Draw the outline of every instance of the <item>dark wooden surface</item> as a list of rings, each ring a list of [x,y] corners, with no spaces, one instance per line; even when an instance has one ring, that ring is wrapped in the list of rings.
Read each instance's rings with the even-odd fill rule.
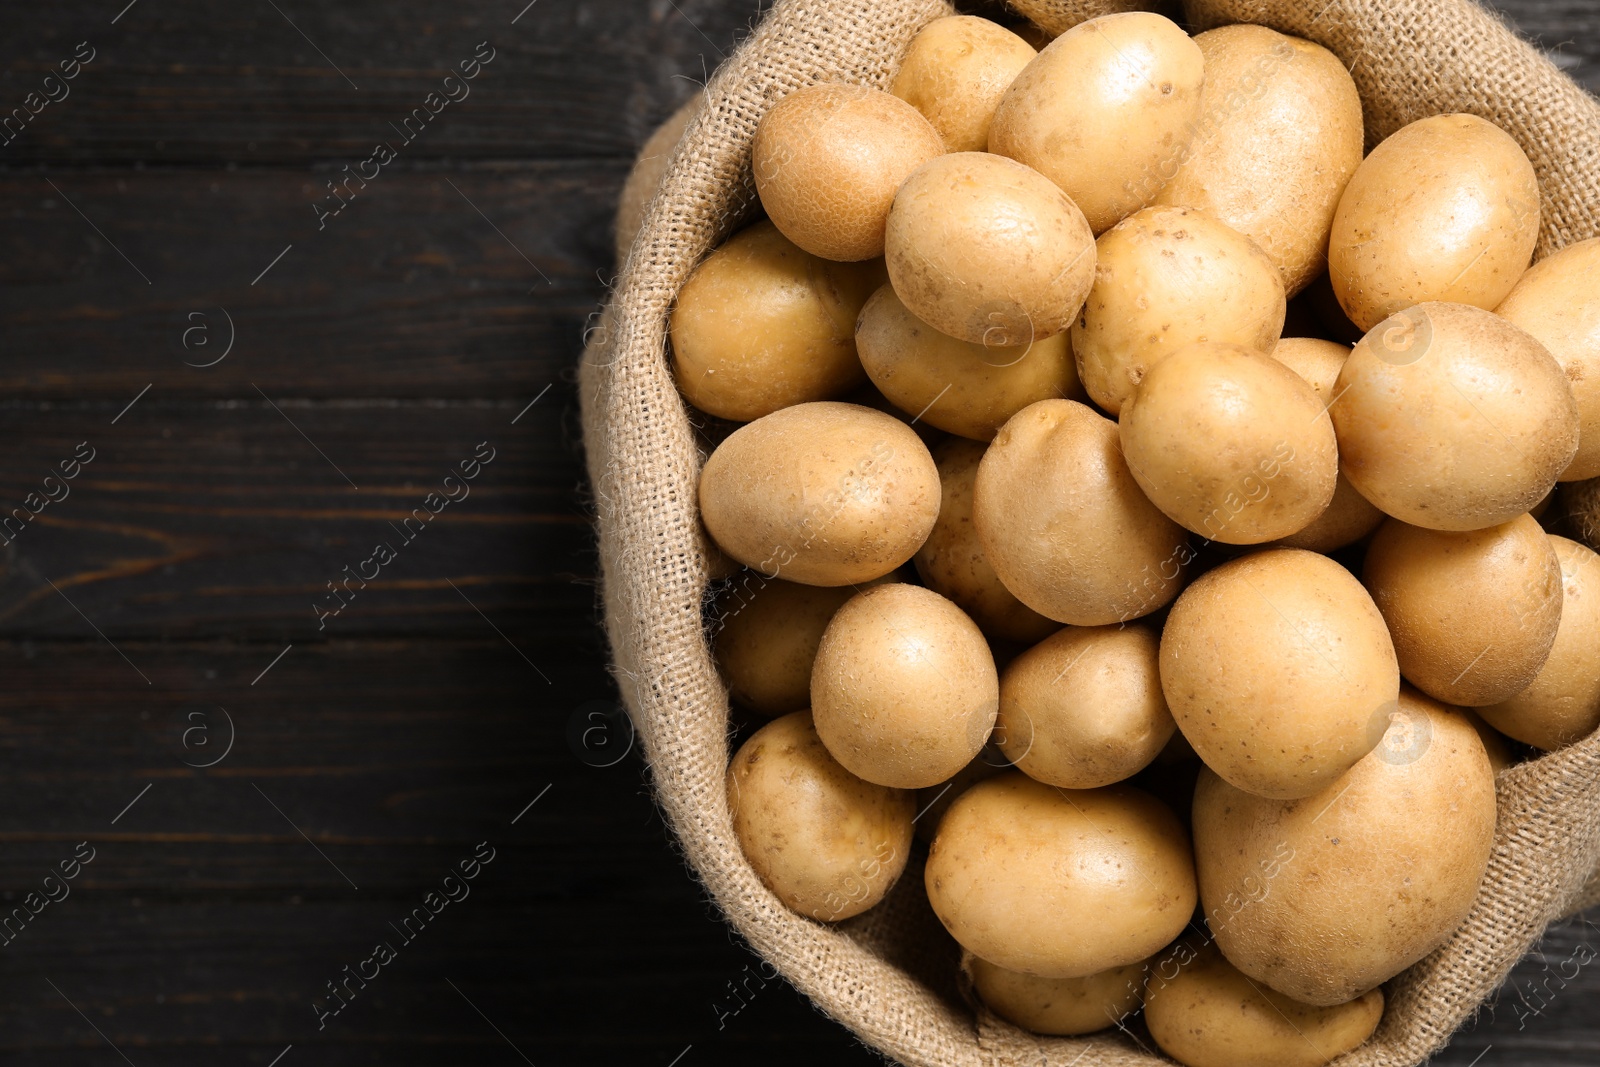
[[[96,58],[0,152],[0,511],[18,506],[85,441],[96,457],[0,551],[0,894],[13,908],[85,840],[95,857],[0,953],[0,1063],[155,1064],[873,1063],[878,1059],[783,984],[767,984],[740,1010],[727,991],[755,961],[721,923],[673,849],[613,705],[596,618],[571,377],[583,325],[611,272],[609,212],[633,150],[760,14],[755,0],[596,0],[439,4],[71,0],[7,11],[0,46],[0,110],[18,106],[84,40]],[[1436,1061],[1445,1064],[1591,1064],[1600,1041],[1599,982],[1588,966],[1562,988],[1553,978],[1600,944],[1587,925],[1559,928],[1484,1016]],[[311,204],[485,40],[495,59],[324,229]],[[1505,8],[1586,85],[1600,85],[1600,10],[1587,0],[1520,1]],[[485,840],[496,858],[410,943],[390,929]],[[483,441],[496,458],[408,544],[392,528]],[[326,985],[387,939],[398,953],[342,1012],[317,1025]],[[332,582],[381,542],[396,554],[338,615],[318,620]]]

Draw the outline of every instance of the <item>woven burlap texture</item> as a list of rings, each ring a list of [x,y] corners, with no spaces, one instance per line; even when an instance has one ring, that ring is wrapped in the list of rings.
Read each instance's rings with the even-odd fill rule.
[[[917,28],[950,10],[944,0],[780,0],[707,86],[705,107],[681,140],[584,356],[579,376],[584,438],[597,515],[604,611],[615,669],[663,810],[691,867],[738,933],[824,1011],[889,1056],[911,1065],[1066,1065],[1101,1067],[1164,1063],[1137,1034],[1102,1033],[1082,1039],[1038,1039],[967,1005],[957,989],[957,951],[930,912],[915,861],[886,901],[859,918],[828,927],[788,912],[746,864],[733,833],[724,789],[729,704],[711,657],[701,612],[708,581],[708,552],[696,513],[696,479],[703,458],[665,357],[667,317],[675,295],[699,260],[751,213],[755,201],[748,150],[758,120],[775,100],[804,85],[831,80],[884,87]],[[1535,164],[1543,194],[1539,255],[1600,232],[1600,107],[1531,48],[1468,0],[1190,0],[1185,11],[1195,29],[1248,21],[1319,41],[1347,62],[1363,95],[1369,146],[1415,118],[1465,110],[1492,119],[1520,142]],[[1447,944],[1389,984],[1385,1018],[1371,1042],[1337,1062],[1344,1067],[1412,1067],[1438,1048],[1496,987],[1551,920],[1597,895],[1583,889],[1600,856],[1600,737],[1502,773],[1499,822],[1488,874],[1470,916]],[[1132,6],[1124,0],[1030,0],[1017,5],[1058,31],[1087,17]]]

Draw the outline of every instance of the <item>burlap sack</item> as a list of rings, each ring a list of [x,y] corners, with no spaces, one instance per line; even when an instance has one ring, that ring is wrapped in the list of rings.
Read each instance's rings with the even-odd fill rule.
[[[1082,1067],[1163,1063],[1138,1030],[1065,1040],[1033,1037],[968,1004],[957,987],[957,949],[929,911],[915,860],[887,901],[857,919],[828,927],[790,913],[756,878],[736,843],[724,794],[729,704],[711,658],[702,615],[709,557],[696,514],[696,479],[702,456],[664,356],[668,309],[694,265],[747,216],[755,202],[747,155],[755,126],[769,104],[795,88],[826,80],[885,86],[910,36],[925,22],[949,11],[944,0],[781,0],[711,80],[703,110],[678,147],[606,312],[591,337],[580,376],[584,434],[598,520],[605,615],[615,668],[662,806],[691,866],[739,934],[820,1008],[886,1054],[912,1065],[1078,1064]],[[1188,0],[1185,13],[1196,29],[1243,20],[1324,43],[1350,65],[1365,105],[1369,144],[1428,114],[1466,110],[1492,119],[1520,142],[1537,168],[1544,197],[1540,255],[1596,233],[1600,214],[1600,106],[1470,0]],[[1584,886],[1600,855],[1600,737],[1503,773],[1497,838],[1487,877],[1467,921],[1446,945],[1389,984],[1385,1019],[1371,1042],[1339,1061],[1343,1066],[1416,1065],[1436,1050],[1499,984],[1550,921],[1598,895]],[[1119,0],[1018,0],[1018,6],[1057,32],[1093,14],[1138,6]]]

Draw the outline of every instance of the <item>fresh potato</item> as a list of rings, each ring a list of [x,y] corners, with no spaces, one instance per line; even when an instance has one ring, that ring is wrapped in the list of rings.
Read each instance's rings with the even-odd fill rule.
[[[1007,422],[984,455],[974,487],[973,518],[985,554],[1003,583],[1028,607],[1059,622],[1088,626],[1130,621],[1168,604],[1181,588],[1185,567],[1192,558],[1183,529],[1160,512],[1142,492],[1121,456],[1115,425],[1076,401],[1052,400],[1030,405]]]
[[[1008,772],[969,788],[945,813],[924,871],[930,904],[947,929],[966,950],[1005,969],[1045,978],[1080,978],[1143,960],[1171,940],[1189,923],[1196,900],[1193,860],[1186,833],[1172,813],[1147,793],[1122,785],[1087,791],[1064,791],[1036,782],[1019,772]]]
[[[815,402],[783,409],[736,430],[713,452],[700,474],[699,502],[706,529],[718,546],[734,558],[764,575],[823,587],[856,584],[887,574],[909,560],[926,539],[936,520],[939,502],[938,472],[925,444],[902,421],[868,408],[835,402]]]
[[[1002,676],[996,738],[1001,750],[1024,773],[1047,784],[1074,789],[1091,789],[1125,780],[1152,762],[1168,743],[1176,728],[1163,695],[1159,671],[1159,637],[1153,628],[1138,623],[1125,627],[1065,628],[1020,655],[1008,665]]]
[[[882,262],[832,263],[802,251],[765,220],[737,233],[699,265],[682,288],[670,321],[674,374],[680,390],[693,406],[721,418],[746,422],[799,403],[836,397],[863,383],[866,376],[855,351],[854,324],[864,302],[887,277]]]
[[[1562,367],[1536,339],[1492,313],[1464,304],[1420,303],[1380,323],[1357,344],[1341,370],[1331,411],[1342,467],[1351,484],[1385,513],[1410,524],[1441,530],[1464,531],[1491,527],[1525,513],[1549,493],[1578,448],[1578,410]]]
[[[1577,455],[1559,477],[1565,482],[1600,477],[1600,238],[1594,238],[1570,246],[1540,261],[1527,271],[1496,310],[1498,314],[1538,340],[1562,366],[1578,406],[1580,429]]]
[[[975,758],[947,781],[917,791],[918,814],[915,819],[915,836],[926,844],[931,845],[944,814],[955,800],[973,785],[1011,769],[1010,763],[992,742],[985,746]]]
[[[1378,530],[1366,553],[1362,578],[1392,632],[1401,672],[1408,681],[1433,697],[1452,704],[1479,707],[1503,702],[1531,685],[1551,652],[1563,612],[1563,568],[1551,540],[1532,517],[1527,515],[1485,530],[1456,533],[1427,530],[1390,519]]]
[[[1230,544],[1258,544],[1298,533],[1324,513],[1333,499],[1338,477],[1338,452],[1332,423],[1314,389],[1288,367],[1261,352],[1235,345],[1201,342],[1182,348],[1154,365],[1124,405],[1119,416],[1120,441],[1130,472],[1152,502],[1174,521],[1209,540]]]
[[[1172,715],[1202,760],[1233,786],[1260,796],[1283,799],[1311,796],[1338,778],[1377,745],[1400,688],[1400,666],[1382,615],[1360,583],[1342,567],[1326,557],[1302,550],[1273,548],[1232,561],[1202,575],[1177,599],[1161,636],[1160,679]]]
[[[1033,46],[1011,31],[986,18],[958,15],[934,19],[914,36],[890,91],[916,108],[940,134],[948,152],[979,152],[986,151],[991,120],[1002,96],[1015,78],[1037,54]]]
[[[1224,25],[1193,38],[1204,59],[1200,127],[1185,156],[1170,162],[1177,174],[1159,173],[1156,180],[1170,179],[1155,198],[1157,204],[1196,208],[1253,240],[1279,269],[1289,296],[1302,291],[1323,269],[1335,211],[1345,187],[1364,157],[1362,107],[1355,83],[1339,58],[1319,45],[1258,25]]]
[[[1016,78],[996,109],[990,130],[988,150],[1032,166],[1058,185],[1082,210],[1096,234],[1152,201],[1164,180],[1157,176],[1181,162],[1200,115],[1204,57],[1195,42],[1169,19],[1148,12],[1126,12],[1090,19],[1067,31],[1046,46]]]
[[[1559,625],[1548,657],[1530,685],[1505,701],[1478,709],[1484,719],[1502,733],[1540,749],[1553,750],[1582,739],[1600,727],[1600,556],[1581,544],[1562,537],[1548,537],[1560,564],[1563,587]]]
[[[1186,1067],[1319,1067],[1362,1044],[1374,1032],[1383,1014],[1383,991],[1374,989],[1342,1004],[1322,1007],[1302,1003],[1249,980],[1210,943],[1187,955],[1187,961],[1171,980],[1150,979],[1146,1001],[1146,1024],[1160,1049]]]
[[[759,123],[752,144],[752,168],[760,202],[780,231],[801,248],[824,259],[846,261],[869,260],[884,254],[884,226],[896,191],[910,173],[945,150],[939,134],[913,106],[887,92],[853,85],[825,84],[795,90],[773,105]]]
[[[1071,335],[1083,385],[1095,402],[1114,416],[1132,392],[1160,359],[1195,342],[1232,343],[1268,352],[1278,340],[1285,318],[1285,289],[1275,264],[1251,240],[1201,212],[1188,208],[1156,207],[1139,211],[1100,236],[1097,242],[1095,280]]]
[[[985,634],[1003,640],[1033,644],[1058,629],[1058,624],[1022,604],[1001,582],[985,555],[972,519],[974,482],[985,448],[978,442],[953,438],[934,450],[941,483],[941,505],[932,533],[912,559],[926,587],[949,599],[970,616]]]
[[[1372,990],[1443,944],[1467,916],[1488,863],[1495,829],[1494,775],[1476,730],[1453,710],[1405,688],[1383,742],[1345,774],[1314,795],[1296,800],[1272,800],[1236,789],[1210,770],[1202,770],[1194,801],[1194,832],[1201,898],[1220,951],[1245,975],[1303,1003],[1326,1007],[1341,1004]]]
[[[1374,148],[1349,180],[1335,213],[1328,252],[1330,278],[1341,307],[1363,331],[1414,305],[1427,302],[1452,302],[1491,310],[1503,301],[1530,263],[1540,224],[1540,195],[1534,169],[1518,144],[1496,125],[1469,113],[1428,117],[1405,126]]]
[[[983,747],[993,729],[998,703],[998,676],[990,650],[979,628],[953,603],[929,589],[894,582],[858,594],[837,611],[824,632],[812,670],[811,697],[817,732],[837,760],[848,770],[869,782],[913,790],[946,781],[969,763]]]
[[[1063,332],[1016,347],[989,347],[953,338],[915,317],[889,285],[885,285],[866,301],[856,326],[856,346],[861,362],[876,387],[899,408],[936,427],[977,441],[989,441],[1013,414],[1035,401],[1057,398],[1084,399],[1068,334]]]
[[[1478,713],[1481,709],[1471,709],[1461,708],[1460,712],[1474,728],[1483,744],[1492,769],[1496,775],[1514,763],[1506,737],[1490,726]]]
[[[968,974],[979,997],[995,1015],[1038,1034],[1070,1036],[1090,1033],[1113,1026],[1140,1007],[1143,987],[1143,965],[1138,962],[1078,978],[1043,978],[1003,969],[968,952],[963,952],[962,969]]]
[[[844,769],[829,754],[816,733],[810,712],[798,711],[771,721],[750,737],[735,754],[725,781],[734,830],[745,856],[765,885],[795,912],[823,921],[838,921],[858,914],[878,903],[898,879],[909,857],[912,837],[913,793],[864,782]]]
[[[691,122],[699,113],[704,104],[705,96],[703,89],[681,104],[651,135],[642,147],[624,184],[615,218],[616,256],[619,268],[627,259],[633,243],[642,227],[645,214],[665,174],[671,155]]]
[[[916,170],[899,189],[889,213],[884,253],[894,290],[912,314],[950,336],[990,348],[1020,348],[1065,330],[1080,310],[1094,278],[1095,247],[1089,227],[1078,207],[1044,176],[1026,166],[998,156],[968,152],[942,156]]]

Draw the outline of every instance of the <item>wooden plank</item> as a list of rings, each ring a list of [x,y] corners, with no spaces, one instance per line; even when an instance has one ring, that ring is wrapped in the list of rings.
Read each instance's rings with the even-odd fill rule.
[[[1600,93],[1600,8],[1588,0],[1489,0],[1489,5],[1499,11],[1517,31],[1547,52],[1558,66],[1591,92]]]

